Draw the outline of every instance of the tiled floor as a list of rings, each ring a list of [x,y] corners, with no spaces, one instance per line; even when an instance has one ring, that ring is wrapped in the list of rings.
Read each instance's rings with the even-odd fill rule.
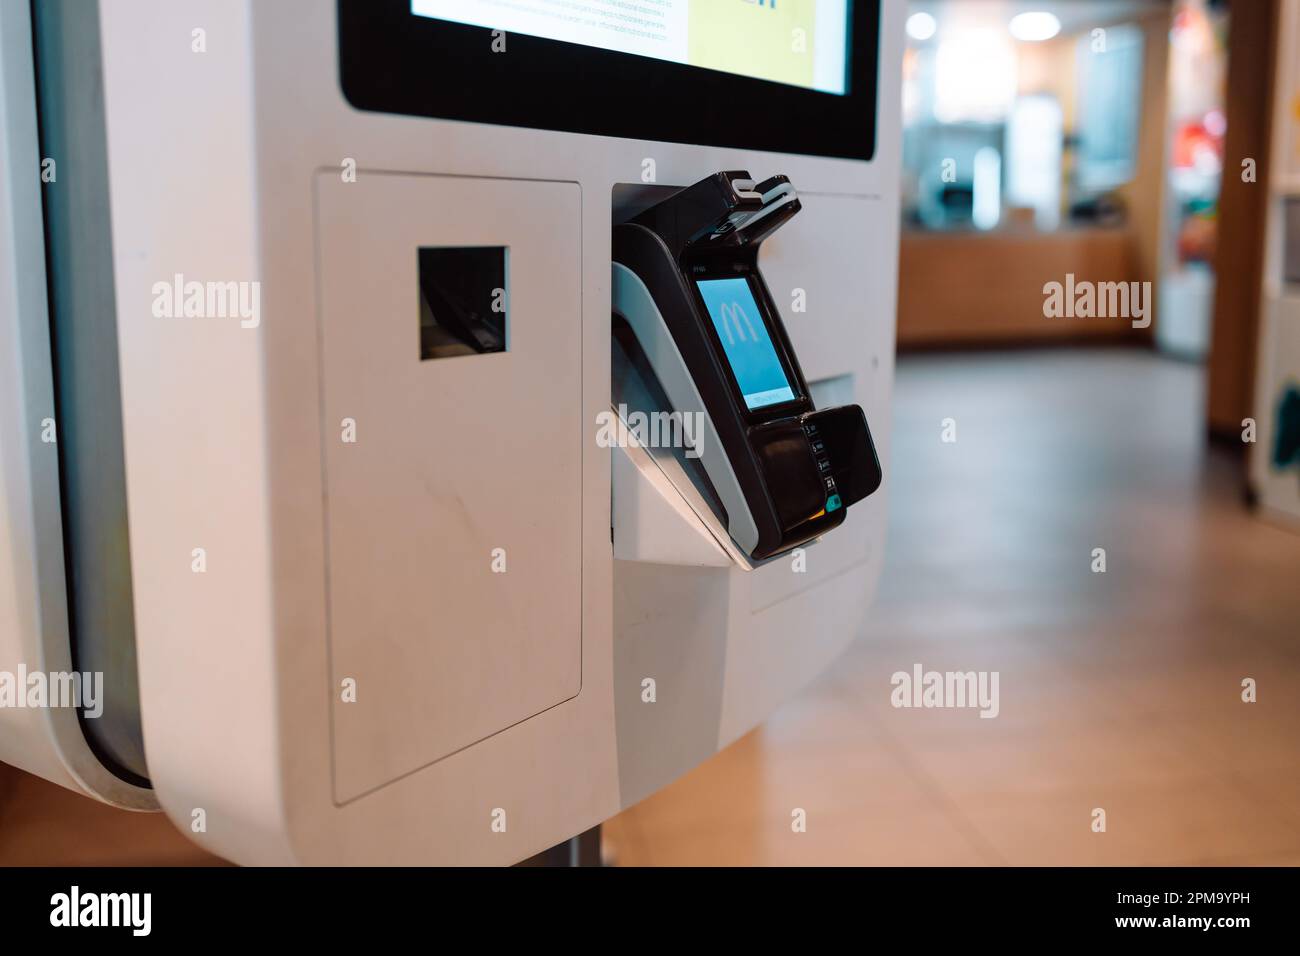
[[[887,568],[868,628],[844,660],[762,727],[681,780],[606,824],[605,842],[619,864],[1300,864],[1300,534],[1268,525],[1246,510],[1232,453],[1206,449],[1199,421],[1203,402],[1199,369],[1132,351],[1053,351],[904,358],[900,363],[895,401]],[[974,711],[893,709],[889,675],[919,662],[928,670],[998,670],[1001,710],[996,719],[980,719]],[[940,421],[957,419],[957,443],[940,443]],[[791,832],[792,807],[807,811],[807,833]],[[1242,703],[1241,680],[1256,679],[1258,702]],[[1091,572],[1092,550],[1106,548],[1107,571]],[[1092,832],[1093,808],[1106,811],[1106,832]]]
[[[686,777],[605,825],[606,843],[621,864],[1125,864],[1202,862],[1300,864],[1300,534],[1268,526],[1243,508],[1235,461],[1224,452],[1206,453],[1199,423],[1200,371],[1143,353],[1052,351],[904,359],[899,365],[890,473],[891,517],[888,565],[869,627],[845,660],[760,728]],[[116,811],[15,770],[0,766],[0,863],[212,863],[162,817]],[[996,670],[1000,673],[999,717],[981,720],[973,711],[893,709],[889,676],[916,663],[933,670]],[[1259,702],[1242,704],[1239,682],[1248,675],[1258,682]],[[957,443],[939,442],[940,420],[957,419]],[[790,832],[793,807],[807,811],[807,833]],[[1095,547],[1107,550],[1106,574],[1089,571]],[[1091,832],[1092,810],[1108,814],[1105,834]]]
[[[223,861],[192,843],[160,813],[137,813],[114,808],[7,765],[0,764],[0,866],[198,866],[223,865]]]

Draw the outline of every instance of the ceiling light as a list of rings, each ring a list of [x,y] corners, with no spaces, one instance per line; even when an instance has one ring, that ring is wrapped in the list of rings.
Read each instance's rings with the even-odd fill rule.
[[[923,12],[918,12],[911,15],[906,22],[906,31],[911,38],[918,41],[924,41],[933,37],[937,30],[937,22],[931,14]]]
[[[1026,42],[1036,42],[1050,39],[1060,33],[1061,25],[1059,19],[1052,13],[1037,11],[1018,14],[1010,20],[1009,29],[1015,39]]]

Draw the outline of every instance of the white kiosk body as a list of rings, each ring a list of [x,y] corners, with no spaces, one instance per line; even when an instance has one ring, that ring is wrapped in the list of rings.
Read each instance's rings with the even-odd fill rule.
[[[817,675],[865,628],[885,546],[885,488],[849,511],[845,523],[799,554],[751,566],[646,448],[603,447],[597,425],[611,406],[611,231],[622,201],[649,186],[685,186],[727,168],[789,176],[804,208],[762,248],[760,263],[817,405],[858,403],[867,415],[887,477],[897,261],[903,3],[823,1],[668,3],[662,30],[673,50],[645,50],[601,20],[611,5],[591,0],[585,27],[557,26],[542,0],[503,28],[492,28],[487,3],[290,0],[139,0],[98,4],[98,16],[34,26],[50,42],[97,47],[102,71],[102,228],[120,395],[117,417],[129,544],[129,604],[144,766],[103,734],[90,747],[67,719],[4,724],[0,758],[126,807],[158,807],[212,852],[245,864],[510,864],[567,839],[635,803],[746,733]],[[18,624],[0,646],[0,668],[89,658],[98,636],[67,633],[63,562],[42,557],[37,543],[59,544],[49,491],[29,479],[58,467],[35,435],[53,388],[46,369],[39,397],[4,394],[5,525],[24,528],[26,548],[5,553],[20,592],[0,592],[0,611]],[[423,342],[420,250],[485,250],[504,267],[505,347],[480,354],[439,354]],[[679,31],[700,30],[726,54],[717,16],[748,32],[747,18],[772,16],[807,52],[842,45],[840,73],[820,60],[809,79],[741,75],[692,48]],[[48,322],[33,288],[4,327],[6,350]],[[77,162],[59,155],[59,182],[23,187],[27,198],[77,186]],[[94,464],[93,452],[62,447],[64,482]],[[69,322],[59,280],[52,284],[55,339]],[[633,84],[625,110],[610,106],[620,72]],[[5,0],[4,41],[22,26]],[[461,61],[452,43],[482,44]],[[41,595],[55,617],[33,615]]]

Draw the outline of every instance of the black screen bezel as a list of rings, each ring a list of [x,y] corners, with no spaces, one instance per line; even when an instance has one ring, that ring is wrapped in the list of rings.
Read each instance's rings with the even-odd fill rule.
[[[493,53],[491,30],[411,14],[409,0],[338,0],[339,79],[344,97],[356,109],[646,140],[753,149],[861,160],[874,158],[876,134],[880,0],[851,0],[847,92],[840,95],[560,41],[509,33],[506,53]]]

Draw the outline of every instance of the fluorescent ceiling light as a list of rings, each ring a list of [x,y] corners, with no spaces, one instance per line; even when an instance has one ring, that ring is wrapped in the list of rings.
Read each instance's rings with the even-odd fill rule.
[[[918,41],[924,41],[933,37],[937,30],[937,22],[931,14],[923,12],[918,12],[911,15],[906,22],[906,30],[909,36]]]
[[[1017,61],[1012,40],[999,28],[976,28],[948,32],[939,44],[935,57],[934,88],[934,115],[941,123],[970,122],[1000,122],[1005,119],[1017,94]]]
[[[1036,42],[1050,39],[1060,33],[1061,25],[1059,19],[1049,12],[1036,11],[1018,14],[1009,22],[1009,30],[1015,39],[1027,42]]]

